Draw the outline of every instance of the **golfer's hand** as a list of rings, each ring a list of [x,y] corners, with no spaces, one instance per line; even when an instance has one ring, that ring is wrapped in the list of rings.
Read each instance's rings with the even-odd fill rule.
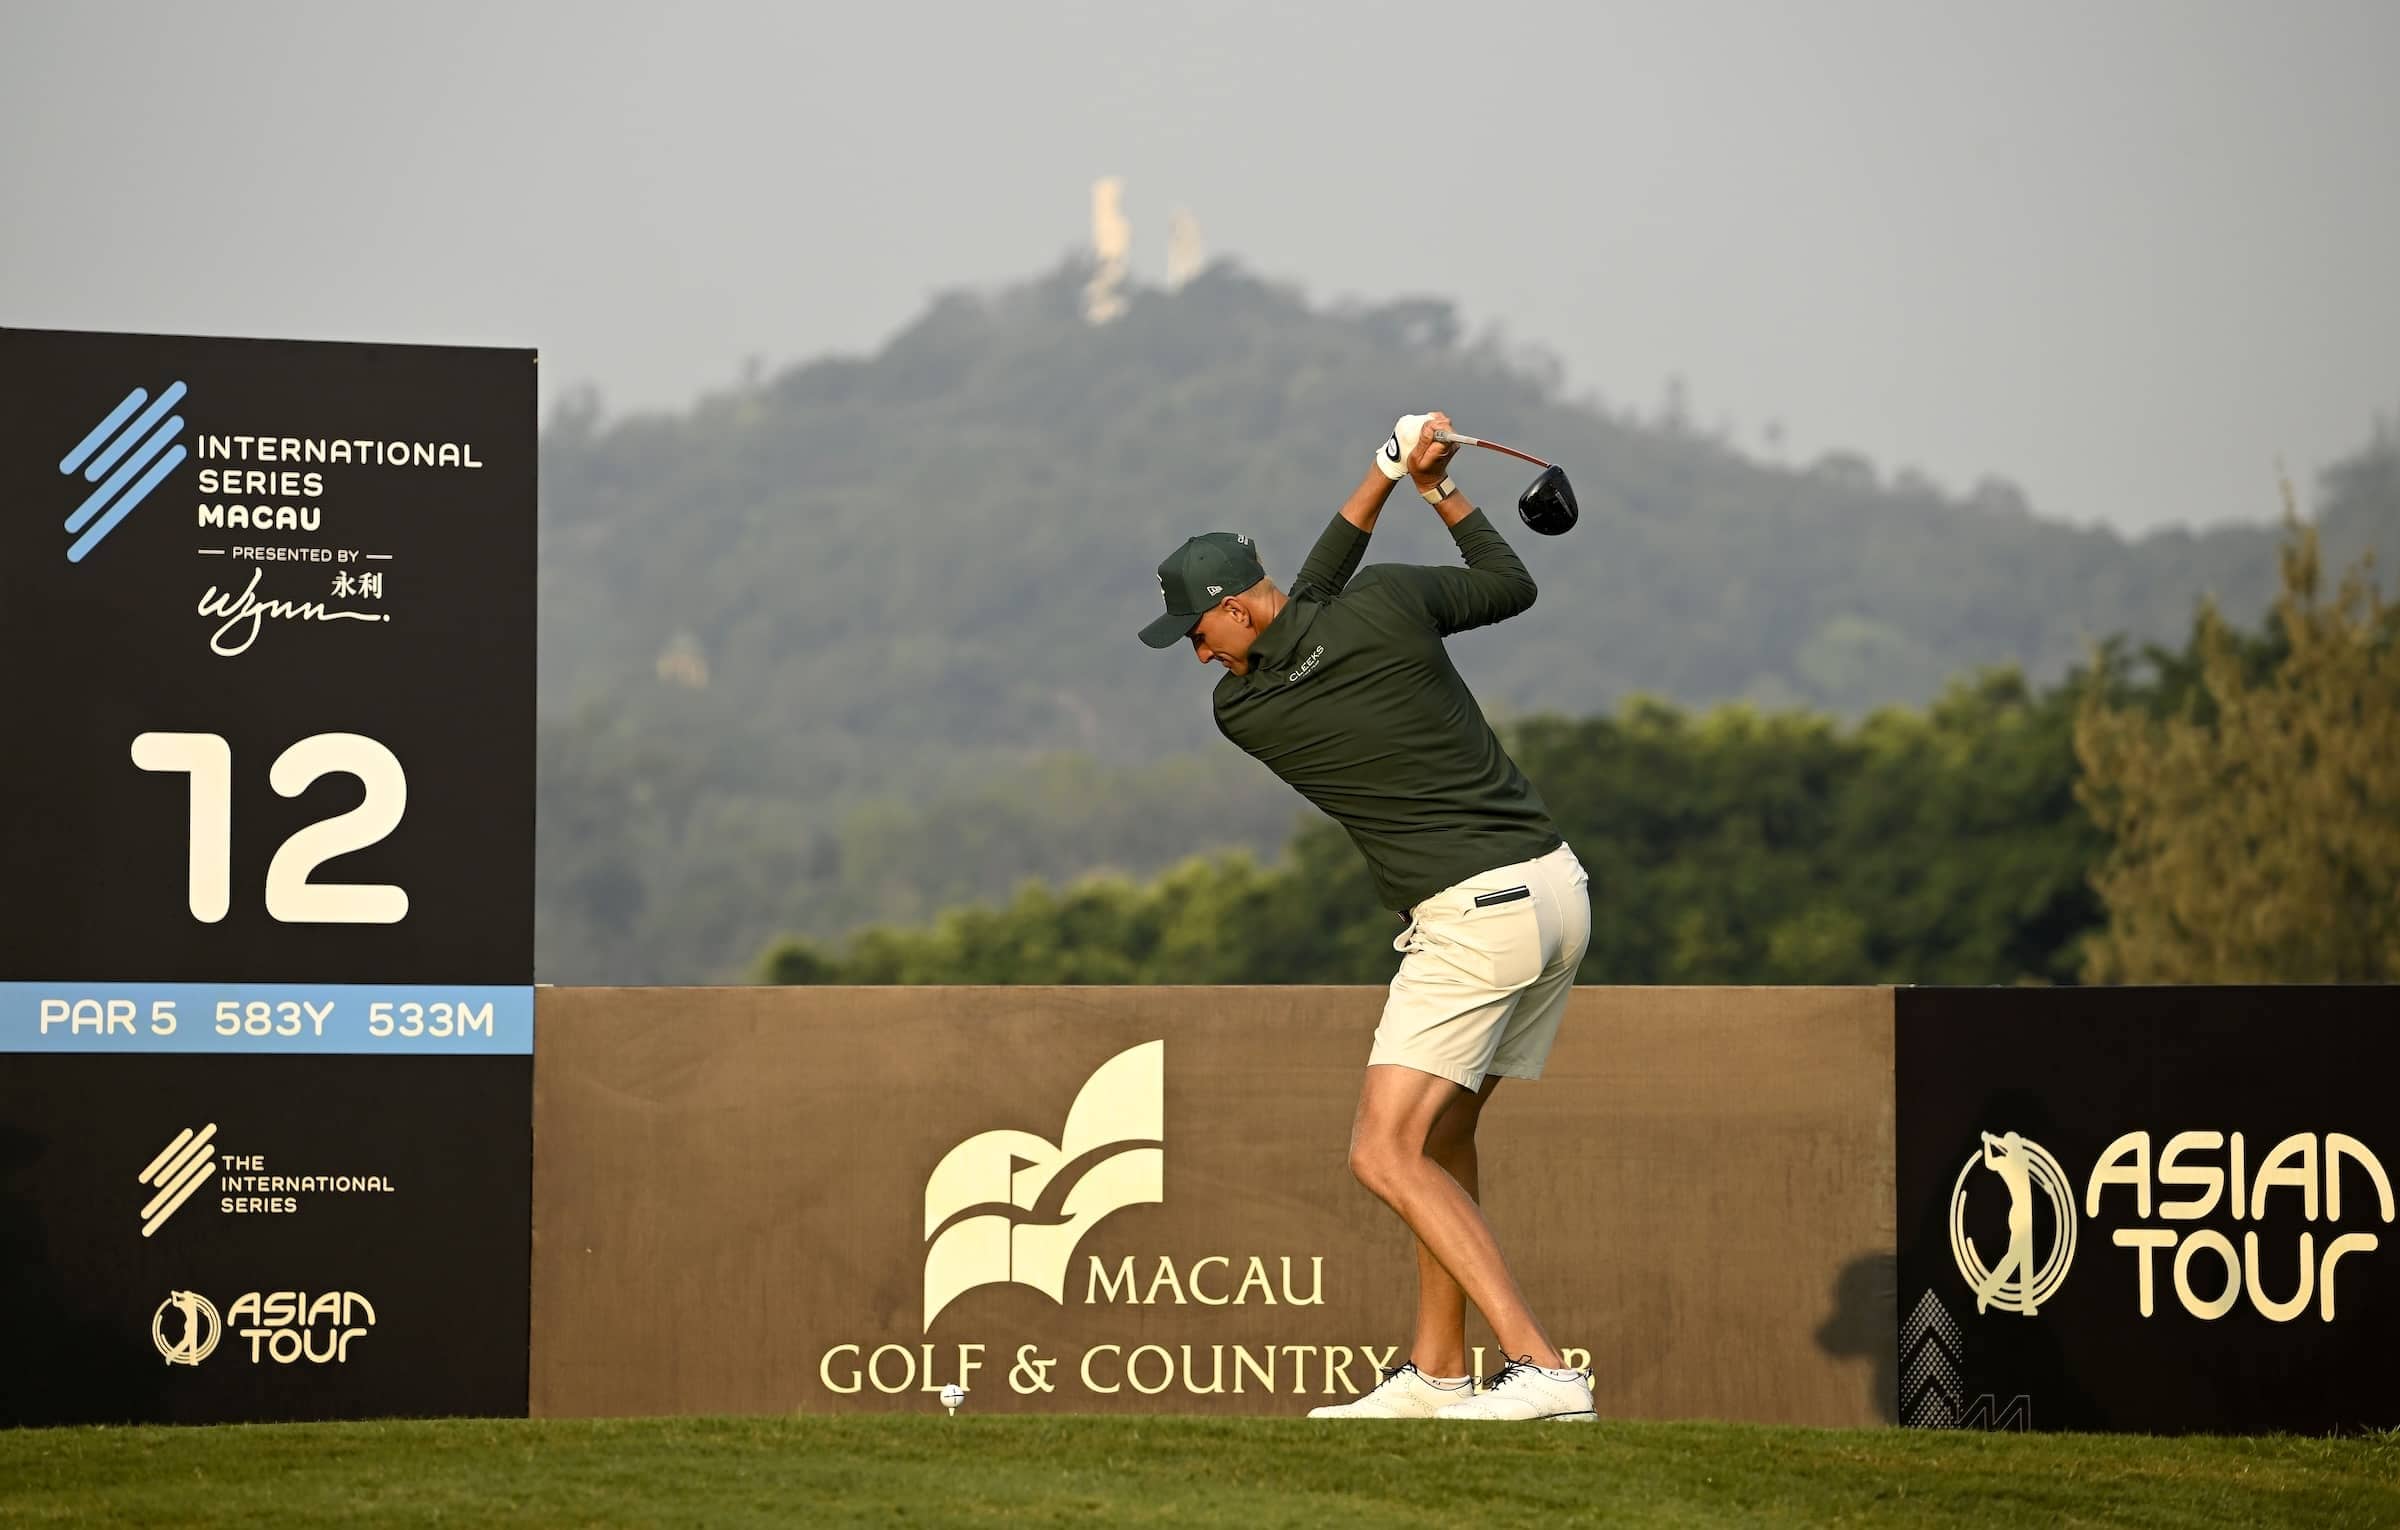
[[[1421,415],[1403,415],[1395,422],[1392,432],[1376,454],[1376,465],[1386,478],[1396,482],[1410,471],[1409,464],[1418,449],[1425,428],[1434,416]]]
[[[1437,441],[1436,431],[1447,431],[1452,428],[1450,418],[1444,413],[1437,411],[1425,417],[1416,450],[1407,461],[1408,472],[1420,488],[1439,484],[1447,474],[1450,463],[1459,449],[1455,444]]]

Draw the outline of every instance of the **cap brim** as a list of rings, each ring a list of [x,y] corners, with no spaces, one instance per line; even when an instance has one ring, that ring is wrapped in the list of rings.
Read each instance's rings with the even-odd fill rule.
[[[1183,614],[1170,611],[1155,619],[1141,630],[1142,642],[1154,649],[1165,649],[1186,638],[1199,619],[1200,613]]]

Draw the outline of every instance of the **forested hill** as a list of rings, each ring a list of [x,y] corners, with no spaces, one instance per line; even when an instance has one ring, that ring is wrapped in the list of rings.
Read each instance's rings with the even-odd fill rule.
[[[1755,460],[1675,419],[1634,420],[1573,403],[1545,360],[1463,337],[1448,305],[1427,301],[1334,311],[1221,264],[1177,292],[1137,291],[1121,320],[1094,328],[1079,317],[1083,272],[1071,265],[1007,291],[944,295],[874,356],[817,360],[704,399],[686,413],[610,420],[571,401],[543,437],[544,977],[579,981],[602,975],[558,952],[619,954],[684,939],[641,932],[669,913],[707,947],[609,964],[615,976],[702,976],[744,956],[742,930],[831,929],[855,920],[920,918],[926,898],[1005,890],[1010,874],[1070,874],[1094,859],[1136,871],[1219,841],[1280,845],[1297,804],[1236,756],[1178,777],[1190,820],[1132,800],[1139,762],[1221,746],[1189,654],[1146,650],[1133,634],[1158,607],[1154,563],[1187,533],[1248,530],[1287,577],[1397,412],[1427,407],[1566,464],[1582,501],[1583,523],[1565,538],[1536,538],[1514,518],[1513,498],[1532,470],[1478,453],[1457,474],[1528,559],[1544,593],[1526,617],[1458,640],[1453,651],[1494,712],[1593,714],[1638,691],[1697,705],[1738,697],[1854,715],[1885,701],[1925,701],[1955,672],[2011,662],[2048,681],[2107,633],[2179,642],[2204,591],[2254,621],[2273,584],[2276,496],[2261,472],[2258,527],[2128,538],[2044,520],[1996,483],[1960,500],[1850,457],[1788,467]],[[853,813],[876,802],[888,856],[927,853],[892,814],[925,802],[954,803],[941,887],[867,907]],[[1061,751],[1093,756],[1099,773],[1044,779],[1051,820],[1119,824],[1113,840],[1018,852],[987,810],[992,783]],[[2388,570],[2400,556],[2400,481],[2384,439],[2320,505],[2330,563],[2373,541]],[[1430,512],[1402,491],[1368,557],[1427,562],[1456,558]]]
[[[2199,592],[2216,590],[2245,622],[2263,607],[2271,577],[2275,491],[2261,469],[2258,528],[2126,538],[2045,521],[1996,486],[1966,502],[1880,480],[1858,459],[1772,468],[1663,422],[1637,423],[1572,407],[1539,369],[1461,342],[1449,308],[1429,302],[1334,314],[1222,265],[1177,293],[1141,292],[1123,320],[1095,328],[1077,317],[1080,275],[1072,270],[995,295],[943,296],[877,356],[810,363],[674,416],[603,427],[562,415],[544,441],[544,700],[553,707],[659,683],[660,666],[697,677],[773,741],[851,739],[867,749],[961,745],[1182,747],[1205,737],[1204,707],[1170,702],[1179,654],[1153,655],[1131,637],[1156,606],[1155,561],[1185,534],[1221,526],[1250,531],[1287,575],[1396,412],[1438,405],[1472,429],[1537,450],[1570,467],[1585,517],[1568,537],[1535,539],[1508,509],[1530,470],[1480,453],[1459,474],[1532,561],[1546,598],[1533,614],[1461,645],[1476,680],[1506,706],[1591,713],[1636,690],[1696,704],[1742,696],[1856,713],[1882,701],[1923,701],[1952,672],[2007,661],[2048,680],[2104,633],[2179,640]],[[1399,498],[1370,558],[1453,558],[1428,512]],[[2329,524],[2327,554],[2338,565],[2371,529],[2400,549],[2388,504],[2379,525]]]

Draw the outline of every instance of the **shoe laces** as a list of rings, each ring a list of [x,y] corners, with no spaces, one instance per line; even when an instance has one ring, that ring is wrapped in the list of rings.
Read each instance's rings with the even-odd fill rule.
[[[1399,1365],[1381,1368],[1381,1379],[1375,1391],[1391,1384],[1405,1373],[1415,1372],[1417,1369],[1412,1362],[1404,1362]]]
[[[1537,1368],[1532,1365],[1529,1355],[1505,1362],[1501,1368],[1482,1380],[1481,1389],[1487,1392],[1494,1390],[1518,1375],[1532,1372]]]

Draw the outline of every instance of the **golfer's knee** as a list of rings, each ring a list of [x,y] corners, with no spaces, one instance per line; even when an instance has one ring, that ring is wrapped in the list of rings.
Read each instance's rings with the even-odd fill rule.
[[[1389,1200],[1409,1169],[1422,1154],[1391,1138],[1382,1136],[1363,1136],[1353,1142],[1349,1156],[1349,1169],[1360,1184],[1380,1197]]]

